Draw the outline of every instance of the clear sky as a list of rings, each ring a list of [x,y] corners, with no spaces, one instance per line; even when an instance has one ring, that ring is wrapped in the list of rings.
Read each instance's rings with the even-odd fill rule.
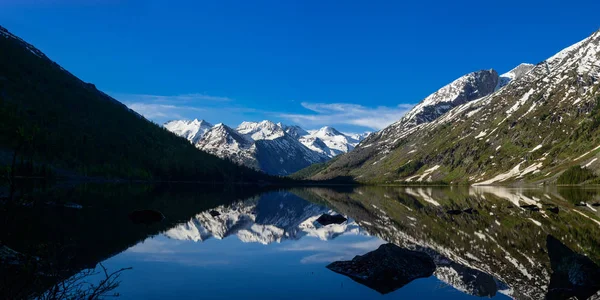
[[[51,58],[83,80],[91,83],[159,123],[176,118],[199,119],[236,126],[242,121],[259,121],[265,119],[304,126],[307,130],[329,124],[341,130],[357,132],[378,129],[400,118],[404,112],[429,94],[460,76],[476,70],[493,68],[502,74],[522,62],[537,63],[600,29],[600,1],[536,1],[532,0],[476,1],[169,1],[139,0],[0,0],[0,24],[37,47]]]

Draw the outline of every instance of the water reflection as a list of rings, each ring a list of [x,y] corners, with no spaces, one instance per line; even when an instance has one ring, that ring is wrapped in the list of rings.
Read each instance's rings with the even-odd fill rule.
[[[24,244],[32,245],[64,241],[65,236],[77,246],[71,252],[74,270],[101,262],[113,269],[132,266],[133,270],[124,274],[118,292],[126,299],[188,297],[221,298],[243,297],[251,293],[257,298],[371,298],[384,293],[386,297],[427,298],[509,297],[520,299],[600,298],[600,280],[600,216],[598,212],[599,190],[574,188],[514,189],[494,187],[385,187],[299,188],[282,191],[234,191],[170,188],[147,188],[140,191],[102,189],[72,192],[63,200],[82,205],[83,209],[50,211],[45,207],[40,209],[24,208],[6,214],[8,227],[2,233],[1,240],[20,253],[32,253]],[[134,224],[127,219],[127,214],[138,209],[152,209],[163,213],[166,219],[156,224]],[[48,228],[43,222],[57,222]],[[23,221],[30,223],[23,228]]]
[[[354,216],[360,226],[370,233],[404,248],[428,253],[438,265],[435,276],[460,290],[473,295],[493,295],[495,291],[519,299],[544,299],[548,292],[551,274],[556,274],[551,267],[546,240],[549,235],[557,237],[568,249],[584,254],[597,264],[600,257],[600,228],[595,207],[587,204],[597,198],[597,190],[587,190],[574,193],[570,190],[550,189],[513,189],[494,187],[460,188],[359,188],[350,193],[341,193],[328,189],[311,189],[310,191],[325,199],[339,212]],[[571,275],[586,279],[595,273],[591,270],[571,270]],[[497,287],[493,288],[490,280],[480,280],[482,272],[493,277]],[[467,213],[455,214],[448,211],[475,209],[479,214]],[[560,213],[551,213],[545,208],[558,208]],[[596,293],[600,286],[587,286]],[[521,207],[531,205],[540,209],[534,210]],[[576,206],[583,201],[585,206]],[[450,271],[444,264],[452,266]]]
[[[177,226],[164,233],[168,237],[181,240],[204,241],[210,238],[222,239],[234,235],[243,242],[255,242],[266,244],[288,240],[297,240],[305,236],[317,237],[322,240],[329,240],[346,233],[360,233],[360,227],[351,219],[338,222],[325,222],[317,220],[326,216],[336,216],[335,212],[324,206],[309,202],[290,192],[270,192],[247,200],[227,205],[221,205],[209,211],[205,211],[198,214],[186,223]]]

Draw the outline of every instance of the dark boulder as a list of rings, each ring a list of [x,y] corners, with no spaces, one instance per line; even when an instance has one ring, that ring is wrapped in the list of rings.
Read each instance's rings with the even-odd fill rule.
[[[584,255],[579,254],[573,251],[557,239],[552,236],[548,235],[546,242],[552,271],[546,299],[569,299],[573,298],[580,299],[587,299],[596,293],[600,290],[600,267]]]
[[[322,214],[316,221],[320,224],[324,226],[326,226],[332,224],[340,224],[346,221],[347,220],[344,216],[340,215],[336,215]]]
[[[559,212],[559,207],[550,207],[552,208],[547,208],[547,210],[553,213],[558,214]]]
[[[213,217],[216,217],[221,215],[218,211],[212,210],[208,213]]]
[[[137,210],[132,212],[128,215],[128,216],[131,221],[136,224],[150,224],[162,221],[164,219],[164,215],[160,212],[155,210]]]
[[[351,278],[351,279],[383,294],[387,294],[400,288],[418,278],[422,278],[431,276],[435,270],[436,266],[432,258],[428,255],[422,252],[413,251],[399,247],[393,244],[389,243],[380,246],[378,249],[363,255],[354,257],[351,261],[339,261],[329,264],[327,268],[337,273],[345,275]]]

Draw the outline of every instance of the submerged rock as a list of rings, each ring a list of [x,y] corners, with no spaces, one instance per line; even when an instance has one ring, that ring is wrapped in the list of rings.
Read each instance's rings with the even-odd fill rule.
[[[136,224],[150,224],[162,221],[164,219],[164,215],[160,212],[155,210],[137,210],[132,212],[128,215],[128,216],[131,221]]]
[[[430,256],[422,252],[413,251],[402,248],[390,243],[379,246],[378,249],[361,256],[356,256],[350,261],[339,261],[329,264],[327,268],[337,273],[345,275],[351,278],[351,279],[383,294],[387,294],[400,288],[414,280],[414,279],[428,277],[432,275],[436,268],[434,261]]]
[[[551,265],[552,273],[546,297],[548,299],[566,299],[575,297],[577,299],[587,299],[596,293],[600,290],[600,267],[588,258],[571,250],[557,239],[548,234],[546,242]]]
[[[324,226],[326,226],[332,224],[340,224],[346,221],[347,220],[344,216],[340,215],[336,215],[322,214],[316,221],[320,224]]]

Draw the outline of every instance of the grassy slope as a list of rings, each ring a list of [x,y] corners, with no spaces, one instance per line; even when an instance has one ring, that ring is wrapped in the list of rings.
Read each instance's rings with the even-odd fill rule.
[[[362,182],[399,182],[437,166],[436,170],[425,176],[424,180],[441,181],[452,183],[471,183],[483,181],[509,171],[521,163],[520,171],[539,163],[538,172],[530,172],[519,178],[515,176],[502,184],[521,180],[529,182],[554,181],[565,170],[574,165],[585,165],[591,161],[599,150],[588,152],[600,145],[600,84],[592,71],[581,76],[572,68],[560,73],[554,72],[546,77],[544,64],[540,64],[535,70],[536,75],[511,84],[498,93],[458,113],[454,109],[455,116],[449,121],[425,126],[403,139],[398,140],[389,151],[383,151],[375,146],[366,148],[359,147],[348,154],[342,156],[326,168],[309,174],[312,179],[324,179],[340,176],[351,176]],[[409,173],[404,166],[409,163],[419,162],[420,168]],[[524,98],[529,91],[533,91],[526,100],[511,114],[506,113]],[[588,168],[598,170],[600,166],[597,161]],[[480,133],[485,133],[485,138],[476,138]]]

